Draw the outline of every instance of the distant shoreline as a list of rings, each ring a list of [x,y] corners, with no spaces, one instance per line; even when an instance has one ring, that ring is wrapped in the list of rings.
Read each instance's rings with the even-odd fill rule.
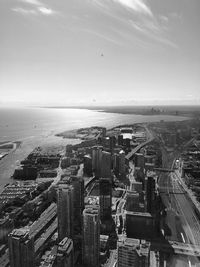
[[[146,116],[163,115],[178,116],[176,117],[182,116],[191,118],[192,117],[196,117],[200,116],[200,106],[174,106],[176,105],[168,106],[163,106],[150,105],[146,106],[54,106],[40,107],[40,108],[61,109],[79,109],[90,110],[98,112],[113,113],[117,114],[130,115],[141,115]]]

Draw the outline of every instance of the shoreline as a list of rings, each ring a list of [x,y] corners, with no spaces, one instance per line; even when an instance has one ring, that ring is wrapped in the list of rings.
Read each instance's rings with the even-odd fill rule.
[[[164,116],[168,116],[187,117],[192,118],[196,116],[200,116],[200,106],[196,105],[196,106],[173,105],[169,106],[161,105],[145,105],[147,106],[141,105],[136,106],[132,105],[134,106],[54,106],[40,107],[38,108],[51,109],[80,109],[93,111],[100,112],[117,114],[126,115],[132,115],[153,116],[159,116],[157,115]]]
[[[64,138],[60,135],[58,131],[52,130],[48,133],[39,135],[40,136],[33,136],[27,137],[18,141],[11,141],[17,145],[17,149],[5,157],[4,159],[0,160],[0,188],[9,182],[10,182],[10,178],[14,172],[15,168],[19,163],[22,160],[36,147],[39,146],[52,144],[57,145],[62,144],[63,146],[69,144],[75,144],[79,143],[83,141],[80,137],[74,136],[70,138],[67,136]],[[119,121],[113,124],[108,125],[108,123],[102,123],[98,121],[95,122],[94,125],[100,125],[98,126],[80,127],[76,130],[69,130],[64,132],[69,132],[76,131],[82,129],[92,128],[97,127],[102,128],[106,127],[108,130],[118,126],[129,125],[133,125],[138,124],[136,125],[147,123],[154,123],[162,121],[164,119],[165,122],[171,121],[175,122],[189,120],[190,118],[175,116],[160,116],[159,115],[155,116],[155,117],[151,115],[152,119],[145,118],[141,115],[142,119],[132,118],[134,119],[129,118],[123,121],[119,120]],[[72,128],[73,129],[73,125]]]

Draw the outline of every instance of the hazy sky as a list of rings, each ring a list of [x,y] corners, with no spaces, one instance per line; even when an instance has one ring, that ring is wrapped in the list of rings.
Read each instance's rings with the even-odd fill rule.
[[[120,103],[125,104],[138,103],[161,104],[165,103],[200,104],[200,0],[40,0],[0,0],[0,103],[7,103],[18,102],[28,104],[59,104],[63,105],[72,104],[101,104]]]

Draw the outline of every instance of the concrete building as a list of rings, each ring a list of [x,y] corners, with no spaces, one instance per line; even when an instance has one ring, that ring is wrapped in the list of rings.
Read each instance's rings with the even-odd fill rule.
[[[127,210],[126,214],[125,225],[127,237],[132,238],[145,239],[145,238],[149,239],[154,238],[157,236],[157,227],[155,217],[153,217],[150,213],[138,212],[128,212]]]
[[[14,224],[13,220],[8,217],[10,216],[5,216],[4,218],[0,219],[0,243],[2,243],[7,242],[8,236],[8,235],[14,228]]]
[[[107,219],[111,217],[112,207],[112,184],[111,179],[105,178],[100,178],[99,182],[100,192],[100,201],[99,199],[100,207],[100,216],[101,220]]]
[[[117,247],[118,253],[118,262],[117,266],[120,267],[147,267],[149,266],[150,248],[150,243],[143,240],[142,240],[140,244],[140,240],[136,239],[128,238],[123,238],[118,241]]]
[[[10,266],[13,267],[35,267],[35,260],[40,253],[42,247],[43,248],[45,244],[52,236],[56,232],[58,223],[57,220],[57,205],[53,202],[41,215],[38,220],[34,221],[34,223],[28,226],[19,229],[15,229],[9,234],[8,239],[9,248]]]
[[[118,253],[118,262],[117,266],[120,267],[138,267],[139,265],[139,256],[137,250],[139,250],[140,245],[140,241],[137,239],[126,238],[126,239],[118,241],[117,247]]]
[[[126,207],[126,209],[127,211],[138,212],[140,211],[139,202],[139,193],[131,191],[129,191],[128,193],[127,191]]]
[[[143,186],[141,182],[135,182],[135,181],[131,183],[131,191],[135,191],[139,193],[141,193],[143,189]]]
[[[111,176],[111,154],[110,152],[102,151],[101,169],[101,177],[106,178],[110,178]]]
[[[73,245],[73,241],[67,237],[65,237],[58,245],[57,255],[56,259],[57,267],[73,267],[74,265],[74,256]]]
[[[16,229],[11,232],[8,237],[9,253],[10,263],[10,267],[34,267],[35,265],[34,250],[34,242],[33,238],[30,238],[28,229],[23,228],[21,229]]]
[[[99,267],[99,263],[100,245],[100,221],[99,210],[98,206],[90,206],[92,207],[87,207],[83,212],[83,261],[86,267]]]
[[[67,237],[73,238],[73,230],[74,210],[74,190],[72,186],[65,184],[59,184],[58,189],[57,195],[58,215],[58,237],[60,241],[64,238]]]

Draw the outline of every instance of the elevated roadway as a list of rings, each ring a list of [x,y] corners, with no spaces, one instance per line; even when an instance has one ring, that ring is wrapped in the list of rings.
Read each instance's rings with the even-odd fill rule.
[[[147,127],[146,125],[142,126],[144,127],[146,131],[148,138],[147,136],[147,141],[144,142],[140,144],[136,147],[131,150],[126,156],[126,159],[129,160],[134,156],[134,154],[138,152],[141,148],[145,146],[151,142],[155,139],[153,135]]]

